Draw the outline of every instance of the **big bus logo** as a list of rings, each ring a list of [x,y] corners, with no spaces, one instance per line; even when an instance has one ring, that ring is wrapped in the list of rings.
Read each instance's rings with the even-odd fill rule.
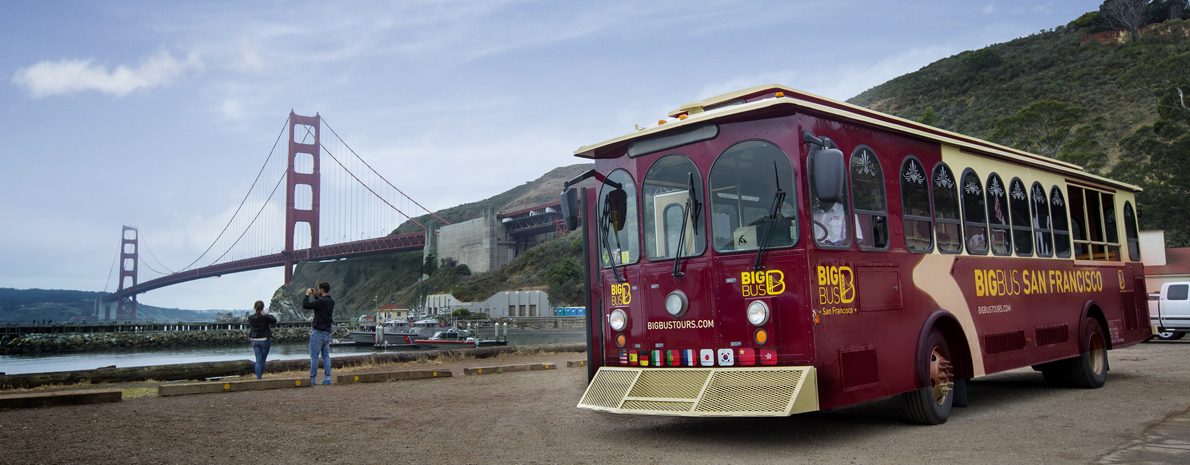
[[[775,295],[783,293],[785,289],[785,285],[783,281],[783,273],[779,270],[772,270],[768,271],[748,271],[742,272],[740,281],[742,286],[742,295],[745,297]]]
[[[832,304],[845,304],[853,302],[855,298],[854,273],[850,267],[844,266],[817,266],[818,278],[818,292],[821,305]]]
[[[611,306],[622,306],[630,304],[631,300],[631,287],[629,283],[624,283],[620,284],[615,284],[611,286]]]

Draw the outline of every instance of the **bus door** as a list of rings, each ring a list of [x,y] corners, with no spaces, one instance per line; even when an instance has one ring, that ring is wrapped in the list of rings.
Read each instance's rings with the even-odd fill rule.
[[[733,349],[734,365],[750,365],[749,358],[755,356],[757,365],[777,363],[771,357],[778,354],[781,362],[810,361],[813,348],[811,315],[806,293],[806,260],[804,250],[794,250],[778,255],[766,256],[763,261],[764,269],[755,270],[755,254],[745,254],[717,260],[715,268],[716,306],[719,317],[717,331],[719,339],[716,347]],[[758,316],[756,312],[767,309],[767,315]]]

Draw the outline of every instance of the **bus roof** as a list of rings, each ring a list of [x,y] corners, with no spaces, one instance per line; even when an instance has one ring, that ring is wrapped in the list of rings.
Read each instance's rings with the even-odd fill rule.
[[[633,141],[713,121],[738,120],[742,114],[778,110],[782,107],[808,110],[832,115],[859,123],[880,127],[892,131],[957,147],[964,152],[1006,160],[1015,163],[1056,172],[1063,175],[1108,185],[1132,192],[1140,192],[1140,187],[1085,172],[1080,166],[986,141],[978,138],[948,131],[854,105],[830,99],[776,84],[770,84],[736,91],[683,105],[669,113],[670,119],[660,121],[655,125],[640,128],[635,132],[599,143],[582,147],[575,151],[574,156],[593,159],[610,158]]]

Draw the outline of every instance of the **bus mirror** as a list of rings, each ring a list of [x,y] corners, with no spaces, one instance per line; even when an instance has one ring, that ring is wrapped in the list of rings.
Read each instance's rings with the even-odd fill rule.
[[[605,210],[615,232],[619,232],[624,228],[627,210],[627,194],[621,187],[608,192],[605,202]]]
[[[560,205],[562,217],[567,231],[574,231],[578,226],[578,216],[579,211],[578,198],[578,190],[575,188],[567,188],[560,194]]]
[[[840,201],[843,197],[845,185],[845,172],[844,155],[840,150],[833,148],[819,150],[812,154],[813,160],[813,180],[817,199],[824,203],[831,203]]]

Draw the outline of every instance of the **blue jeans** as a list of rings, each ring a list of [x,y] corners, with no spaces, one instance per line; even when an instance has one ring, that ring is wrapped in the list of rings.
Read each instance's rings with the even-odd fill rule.
[[[312,379],[316,376],[318,369],[318,357],[321,355],[324,367],[324,380],[329,380],[331,373],[331,362],[329,349],[332,335],[331,331],[323,331],[315,329],[311,331],[310,342],[310,355],[311,359],[310,372],[310,376]]]
[[[255,370],[257,380],[262,379],[262,376],[266,360],[271,346],[271,340],[265,340],[263,341],[252,341],[252,347],[256,357]]]

